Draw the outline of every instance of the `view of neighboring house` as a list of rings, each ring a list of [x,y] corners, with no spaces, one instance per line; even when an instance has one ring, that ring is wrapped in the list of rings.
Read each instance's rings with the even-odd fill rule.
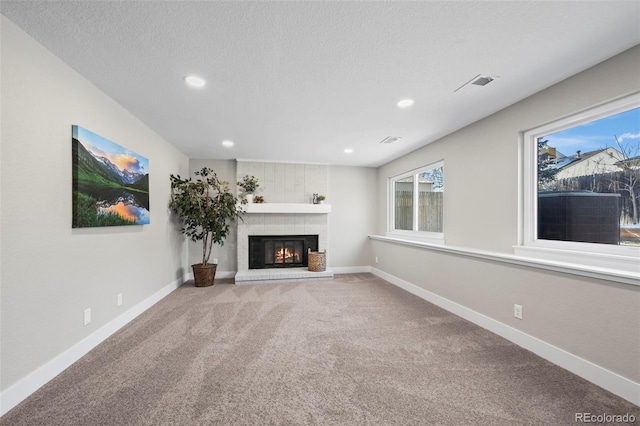
[[[551,160],[555,159],[555,164],[551,167],[558,170],[555,176],[557,180],[569,178],[614,172],[622,170],[619,163],[624,158],[622,154],[614,148],[610,147],[584,153],[577,151],[575,155],[566,156],[553,149],[547,150]]]
[[[623,159],[615,163],[616,165],[622,169],[640,169],[640,155],[632,157],[631,158]]]

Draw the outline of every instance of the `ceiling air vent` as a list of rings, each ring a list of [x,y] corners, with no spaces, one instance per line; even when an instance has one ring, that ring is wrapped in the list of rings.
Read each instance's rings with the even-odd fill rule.
[[[480,86],[484,86],[494,80],[492,77],[486,76],[484,77],[480,77],[475,80],[471,82],[471,84]]]
[[[401,137],[394,137],[390,136],[385,138],[381,141],[378,143],[385,144],[390,144],[395,142],[401,139]]]
[[[485,86],[493,81],[497,78],[499,78],[497,76],[493,76],[478,74],[470,80],[465,83],[453,92],[457,92],[466,87],[470,85],[479,86]]]

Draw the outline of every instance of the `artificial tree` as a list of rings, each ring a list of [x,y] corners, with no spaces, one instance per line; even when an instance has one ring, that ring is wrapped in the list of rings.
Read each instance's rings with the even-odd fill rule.
[[[170,209],[179,216],[182,222],[181,232],[195,242],[202,241],[203,247],[202,263],[193,265],[195,285],[200,287],[213,285],[217,265],[209,263],[212,249],[214,243],[222,246],[230,231],[229,224],[237,218],[241,220],[243,211],[240,205],[246,203],[244,199],[239,205],[239,199],[230,191],[229,182],[219,179],[214,171],[206,166],[194,173],[196,179],[184,179],[177,175],[170,174],[172,194]]]

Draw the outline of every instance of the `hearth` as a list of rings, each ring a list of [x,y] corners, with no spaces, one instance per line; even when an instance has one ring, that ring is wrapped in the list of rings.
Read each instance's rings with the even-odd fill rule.
[[[318,251],[318,235],[261,235],[259,236],[249,236],[249,269],[287,268],[302,267],[308,266],[308,251]]]

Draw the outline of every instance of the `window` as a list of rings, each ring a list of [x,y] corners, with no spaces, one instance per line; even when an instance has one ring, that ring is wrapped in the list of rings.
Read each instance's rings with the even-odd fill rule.
[[[524,136],[525,183],[524,200],[524,246],[571,251],[570,261],[605,267],[626,269],[631,259],[637,266],[640,249],[640,94],[635,94],[526,132]],[[575,252],[586,252],[604,256],[601,263],[594,265],[591,257],[577,257]],[[547,252],[546,257],[552,260],[563,260],[562,253],[557,251],[552,255]],[[622,263],[616,263],[615,255]]]
[[[417,239],[429,242],[443,243],[443,207],[444,185],[444,162],[439,162],[390,178],[390,213],[389,234],[404,238]]]

